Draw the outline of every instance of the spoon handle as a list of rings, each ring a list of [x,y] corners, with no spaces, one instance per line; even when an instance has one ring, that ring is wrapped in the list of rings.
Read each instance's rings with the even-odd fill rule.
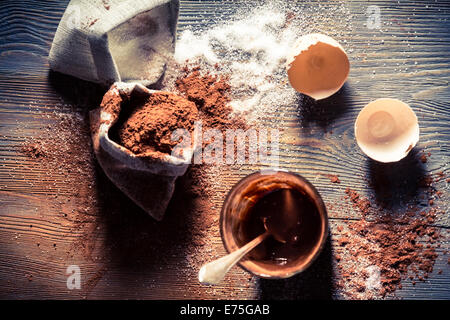
[[[204,284],[216,284],[220,282],[225,276],[225,275],[229,270],[232,267],[244,256],[250,251],[262,242],[269,234],[267,231],[254,239],[242,247],[235,251],[223,257],[203,265],[199,272],[199,281]]]

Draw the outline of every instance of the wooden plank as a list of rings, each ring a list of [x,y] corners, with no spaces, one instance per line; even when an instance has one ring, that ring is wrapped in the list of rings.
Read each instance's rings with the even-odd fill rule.
[[[47,57],[52,39],[67,1],[3,1],[0,10],[0,204],[0,298],[127,298],[172,299],[183,298],[206,299],[228,299],[332,297],[332,281],[336,275],[336,263],[331,257],[340,250],[335,242],[337,226],[345,223],[344,216],[359,220],[360,214],[343,199],[347,186],[369,197],[377,196],[368,183],[380,169],[359,151],[354,140],[353,122],[360,109],[371,100],[387,96],[396,97],[409,103],[417,113],[421,128],[421,141],[415,149],[416,157],[424,150],[431,153],[427,163],[416,165],[412,158],[405,163],[417,179],[426,174],[449,173],[449,123],[450,37],[449,31],[450,6],[446,3],[431,4],[427,1],[394,4],[384,1],[315,2],[311,1],[297,1],[297,5],[310,15],[310,22],[304,32],[319,31],[335,36],[348,50],[352,68],[348,82],[342,91],[324,104],[309,102],[267,115],[267,123],[276,118],[283,124],[280,164],[284,168],[300,173],[315,184],[330,209],[331,243],[316,264],[304,274],[293,279],[277,282],[259,280],[238,268],[233,269],[222,286],[208,287],[198,285],[195,267],[202,261],[224,254],[217,223],[220,207],[228,189],[245,175],[260,168],[253,166],[237,167],[224,171],[210,200],[216,211],[212,227],[197,234],[185,226],[195,226],[203,217],[195,212],[193,203],[184,199],[191,209],[184,212],[169,210],[163,222],[157,223],[149,218],[114,187],[93,163],[93,169],[84,179],[77,179],[79,173],[59,169],[52,170],[20,153],[20,145],[28,138],[45,136],[47,130],[58,123],[60,114],[84,116],[86,110],[98,104],[102,89],[83,82],[48,73]],[[225,20],[240,7],[253,8],[254,3],[243,1],[181,1],[179,33],[188,28],[198,29]],[[433,273],[428,280],[414,285],[407,281],[397,296],[411,298],[450,298],[449,269],[445,252],[449,235],[445,233]],[[447,182],[443,180],[435,184],[444,194],[435,202],[442,213],[435,224],[445,232],[450,226]],[[79,265],[82,271],[82,290],[67,290],[65,269],[72,264]],[[368,29],[366,9],[369,4],[381,7],[382,30]],[[411,181],[407,170],[395,167],[385,169],[395,174],[391,180],[400,184]],[[179,235],[164,244],[161,239],[173,229],[173,225],[179,226]],[[341,184],[332,184],[326,174],[338,174]],[[91,200],[89,191],[93,186],[99,190]],[[203,238],[208,238],[208,246],[196,243]],[[85,201],[92,201],[92,208],[84,209]],[[420,197],[425,191],[417,189],[414,196]],[[323,272],[322,278],[315,275]]]

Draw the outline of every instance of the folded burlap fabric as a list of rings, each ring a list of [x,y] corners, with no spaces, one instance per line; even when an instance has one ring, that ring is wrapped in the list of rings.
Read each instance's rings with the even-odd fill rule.
[[[179,0],[71,0],[57,29],[51,48],[49,56],[50,69],[88,81],[109,85],[116,81],[129,82],[137,82],[147,86],[157,82],[163,74],[167,59],[173,56],[179,7]]]

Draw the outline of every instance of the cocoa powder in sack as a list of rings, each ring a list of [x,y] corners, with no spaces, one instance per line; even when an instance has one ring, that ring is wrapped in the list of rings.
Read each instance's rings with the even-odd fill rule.
[[[157,220],[161,220],[174,191],[175,179],[185,173],[197,146],[195,141],[172,154],[172,149],[178,142],[170,140],[172,132],[177,129],[185,129],[192,133],[197,115],[197,109],[194,103],[172,93],[149,90],[140,84],[115,83],[105,95],[99,108],[92,111],[90,115],[92,140],[95,154],[101,167],[112,182],[132,200]]]

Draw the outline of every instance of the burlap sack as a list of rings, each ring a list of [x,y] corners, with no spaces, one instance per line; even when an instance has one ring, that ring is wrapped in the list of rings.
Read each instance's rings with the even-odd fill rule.
[[[179,0],[71,0],[60,22],[52,44],[49,56],[49,63],[52,70],[67,74],[89,81],[109,85],[116,81],[129,82],[138,82],[147,86],[157,82],[163,74],[168,57],[173,56],[179,7]]]
[[[110,137],[112,128],[119,119],[124,102],[130,99],[151,95],[155,91],[138,84],[115,83],[105,95],[101,106],[90,112],[91,132],[95,154],[99,163],[110,180],[132,200],[157,220],[162,219],[173,192],[176,178],[184,174],[192,158],[193,154],[197,146],[195,141],[192,147],[183,149],[177,156],[166,154],[163,159],[149,155],[136,155],[126,148],[113,141]]]

